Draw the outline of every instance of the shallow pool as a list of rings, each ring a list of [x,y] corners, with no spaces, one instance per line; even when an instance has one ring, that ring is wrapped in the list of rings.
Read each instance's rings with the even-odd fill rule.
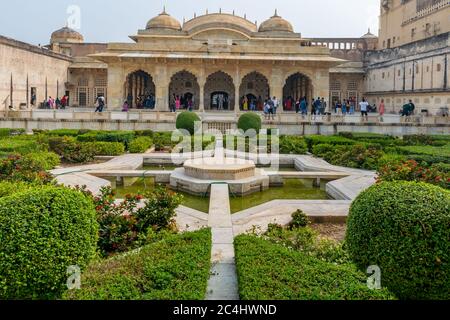
[[[325,190],[326,181],[322,183],[320,188],[313,187],[313,180],[297,179],[286,179],[284,187],[272,187],[268,190],[243,197],[236,197],[230,194],[230,203],[232,213],[236,213],[268,202],[274,200],[325,200],[329,198]],[[118,198],[122,198],[129,194],[142,193],[146,191],[151,191],[155,189],[154,179],[150,178],[139,178],[131,186],[125,187],[121,186],[115,187],[115,180],[111,180],[115,189]],[[194,196],[183,192],[179,192],[183,197],[182,205],[203,212],[208,213],[209,209],[209,197],[204,197]],[[126,182],[131,180],[125,179]]]

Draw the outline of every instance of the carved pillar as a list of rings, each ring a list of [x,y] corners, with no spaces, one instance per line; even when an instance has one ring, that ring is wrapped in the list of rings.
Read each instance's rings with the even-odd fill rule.
[[[240,75],[240,70],[239,66],[236,66],[235,75],[233,81],[235,92],[235,101],[234,112],[236,116],[237,116],[240,110],[240,92],[239,92],[241,80]]]
[[[121,109],[124,101],[125,93],[125,88],[126,76],[123,71],[121,66],[117,66],[109,63],[108,70],[108,78],[107,76],[108,81],[107,100],[109,110],[114,110]]]
[[[278,69],[279,68],[274,68],[272,71],[272,76],[270,82],[270,86],[271,98],[275,97],[274,96],[278,99],[279,103],[279,106],[276,113],[285,111],[284,110],[283,105],[283,89],[285,80],[283,74],[282,70]]]
[[[156,67],[155,74],[155,78],[156,94],[155,92],[156,98],[156,105],[155,109],[158,111],[169,111],[169,87],[170,81],[167,75],[167,65],[161,65]]]

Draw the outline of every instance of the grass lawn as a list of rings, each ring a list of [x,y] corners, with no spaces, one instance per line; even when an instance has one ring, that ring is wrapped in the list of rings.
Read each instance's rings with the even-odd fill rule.
[[[292,250],[278,244],[250,235],[245,235],[235,238],[236,259],[238,274],[240,296],[242,300],[386,300],[395,298],[386,290],[371,291],[366,285],[367,277],[350,264],[344,264],[338,265],[320,260],[301,252]]]
[[[402,150],[410,154],[421,154],[433,156],[446,157],[450,158],[450,144],[441,147],[433,146],[412,146],[400,147]]]
[[[210,228],[195,232],[168,236],[163,240],[129,253],[91,264],[81,277],[81,289],[68,292],[64,298],[72,300],[204,300],[210,273],[211,235]]]

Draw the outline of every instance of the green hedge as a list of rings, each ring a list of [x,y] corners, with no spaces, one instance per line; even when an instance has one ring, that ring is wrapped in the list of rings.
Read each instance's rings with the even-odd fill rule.
[[[1,181],[0,184],[0,198],[2,198],[10,196],[15,194],[18,193],[29,190],[33,188],[33,185],[25,182],[17,181],[12,182],[10,181]]]
[[[364,144],[348,145],[319,144],[313,146],[312,152],[314,155],[322,158],[331,164],[339,166],[372,170],[376,170],[378,167],[380,159],[385,155],[377,146],[368,146]]]
[[[0,128],[0,138],[12,136],[21,135],[25,134],[25,129],[14,129],[4,128]]]
[[[82,290],[68,291],[64,298],[71,300],[204,300],[210,273],[211,239],[211,233],[208,228],[200,231],[167,236],[163,240],[146,246],[136,251],[91,264],[83,275]]]
[[[201,120],[199,116],[195,113],[191,112],[183,112],[178,115],[178,116],[176,120],[176,128],[179,130],[184,130],[188,131],[191,135],[194,135],[195,131],[195,122],[201,122]]]
[[[20,139],[8,138],[6,139],[0,139],[0,152],[9,153],[15,153],[24,154],[41,151],[45,148],[43,146],[30,139],[30,140],[26,139],[24,140]]]
[[[348,221],[348,227],[346,239],[348,250],[354,262],[363,270],[372,265],[380,266],[382,283],[401,299],[450,299],[450,192],[438,187],[423,183],[405,182],[388,182],[376,185],[361,194],[352,204]]]
[[[135,138],[135,133],[132,131],[94,131],[78,136],[77,139],[78,141],[83,142],[119,142],[124,143],[126,148],[130,142]]]
[[[385,290],[371,291],[366,285],[367,275],[358,271],[353,265],[338,265],[320,260],[302,253],[254,236],[242,235],[235,238],[236,262],[240,296],[241,300],[376,300],[393,299],[392,295]]]
[[[59,156],[55,153],[51,152],[39,152],[35,153],[30,153],[23,156],[24,158],[29,160],[35,163],[36,165],[44,170],[51,170],[60,165],[61,161]]]
[[[252,130],[256,131],[256,134],[260,134],[259,133],[262,127],[262,120],[260,115],[256,113],[250,112],[249,112],[240,116],[239,120],[238,121],[238,129],[242,130],[245,134],[247,131]]]
[[[129,144],[129,152],[132,153],[144,153],[149,150],[153,143],[152,138],[143,136],[135,139]]]
[[[306,142],[304,138],[303,137],[295,136],[280,136],[279,142],[280,146],[280,153],[283,154],[291,154],[302,155],[307,153],[308,151],[308,147]]]
[[[172,141],[172,132],[157,132],[159,133],[154,133],[153,140],[153,142],[155,146],[156,151],[160,151],[167,148],[167,149],[171,149],[176,146],[179,142],[176,142]],[[182,139],[179,140],[182,141]]]
[[[61,156],[64,160],[69,162],[76,163],[84,163],[88,162],[93,161],[96,154],[96,151],[93,144],[89,143],[82,143],[78,142],[75,138],[71,137],[49,137],[49,146],[50,150]]]
[[[64,188],[50,187],[43,187],[20,193],[0,199],[0,242],[2,246],[0,252],[0,299],[56,299],[65,291],[68,277],[66,268],[76,265],[83,269],[95,255],[98,232],[98,227],[92,201],[79,192]]]
[[[313,135],[311,136],[305,136],[305,140],[307,143],[309,151],[313,152],[312,151],[314,146],[317,145],[321,144],[338,145],[352,145],[357,143],[357,142],[347,138],[338,136],[327,136]]]
[[[87,143],[84,143],[89,146],[89,149],[93,149],[94,151],[95,156],[119,156],[124,154],[125,152],[125,147],[123,143],[117,142],[91,142]]]

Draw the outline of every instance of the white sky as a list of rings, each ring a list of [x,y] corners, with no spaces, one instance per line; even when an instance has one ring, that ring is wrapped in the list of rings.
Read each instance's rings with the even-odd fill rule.
[[[167,12],[182,22],[183,18],[189,19],[193,17],[194,13],[204,14],[207,7],[210,12],[218,12],[220,7],[225,12],[231,13],[235,9],[237,16],[247,14],[247,18],[252,21],[257,20],[259,24],[273,15],[275,8],[279,9],[278,14],[292,23],[296,32],[300,32],[305,37],[359,37],[366,33],[369,27],[374,34],[378,33],[379,0],[279,0],[275,1],[263,0],[148,0],[28,0],[1,0],[0,5],[1,18],[0,23],[0,34],[34,44],[48,44],[51,33],[65,25],[68,18],[67,10],[70,5],[77,5],[81,10],[81,27],[80,31],[84,36],[86,42],[116,42],[131,41],[127,36],[136,34],[137,30],[145,28],[147,21],[161,12],[165,4],[167,8]]]

